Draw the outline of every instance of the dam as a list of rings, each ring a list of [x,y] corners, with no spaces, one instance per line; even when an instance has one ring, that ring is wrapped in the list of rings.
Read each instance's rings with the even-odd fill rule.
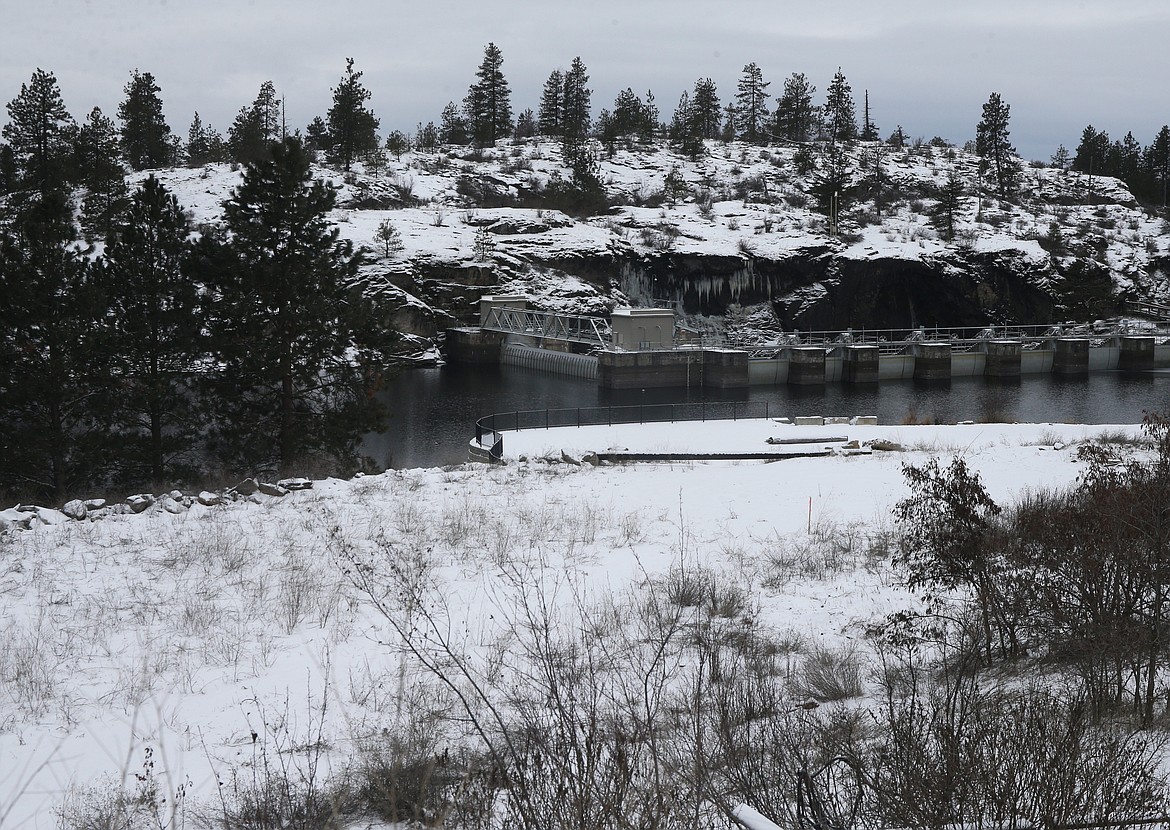
[[[566,315],[528,309],[526,297],[496,295],[480,299],[480,326],[448,329],[445,344],[446,359],[454,363],[516,365],[598,382],[605,389],[700,388],[729,390],[768,385],[879,384],[884,380],[910,379],[942,383],[958,377],[980,377],[992,380],[1044,374],[1073,377],[1104,371],[1142,372],[1170,368],[1170,321],[1127,321],[1031,326],[992,326],[976,329],[928,328],[785,333],[772,342],[742,348],[712,341],[676,325],[672,308],[617,308],[609,318]]]

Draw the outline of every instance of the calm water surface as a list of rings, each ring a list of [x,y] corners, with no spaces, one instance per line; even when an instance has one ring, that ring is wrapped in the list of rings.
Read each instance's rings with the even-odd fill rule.
[[[476,419],[488,414],[524,410],[729,400],[767,401],[773,415],[877,415],[880,423],[901,423],[910,418],[948,422],[971,420],[1090,423],[1139,423],[1144,411],[1170,409],[1170,370],[1133,375],[1102,373],[1072,380],[1043,375],[1025,376],[1017,381],[995,382],[977,378],[957,378],[948,383],[928,385],[908,380],[881,382],[880,387],[860,388],[836,383],[814,388],[760,386],[736,393],[715,390],[659,389],[613,391],[599,389],[595,383],[514,367],[446,366],[404,371],[383,394],[392,411],[387,432],[366,437],[362,450],[381,466],[401,468],[440,466],[465,462]]]

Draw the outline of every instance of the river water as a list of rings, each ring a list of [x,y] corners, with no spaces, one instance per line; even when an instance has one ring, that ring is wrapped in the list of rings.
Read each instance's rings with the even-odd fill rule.
[[[442,466],[467,461],[467,443],[474,435],[475,420],[487,414],[526,410],[730,400],[767,402],[774,416],[818,415],[829,416],[877,415],[880,423],[983,421],[1139,424],[1145,411],[1170,411],[1170,370],[1138,374],[1096,373],[1080,379],[1063,379],[1048,375],[1032,375],[1008,382],[962,377],[943,384],[925,384],[911,380],[885,381],[874,387],[858,387],[835,383],[817,387],[755,386],[739,392],[687,389],[603,390],[592,381],[576,380],[518,367],[449,365],[443,367],[406,370],[391,382],[383,394],[391,412],[387,431],[365,437],[361,451],[379,466],[401,468]]]

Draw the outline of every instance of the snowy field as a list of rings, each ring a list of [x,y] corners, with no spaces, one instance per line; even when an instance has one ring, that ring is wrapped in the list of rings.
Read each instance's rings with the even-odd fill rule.
[[[256,766],[262,753],[326,746],[319,762],[339,770],[364,742],[393,728],[414,677],[388,625],[348,574],[357,556],[382,568],[424,575],[443,605],[439,612],[470,653],[494,644],[518,585],[580,604],[649,584],[677,566],[703,566],[751,592],[762,624],[819,643],[859,640],[866,624],[911,603],[870,543],[892,529],[891,506],[906,493],[901,466],[961,454],[1001,505],[1030,488],[1067,485],[1084,469],[1075,449],[1097,436],[1137,435],[1138,426],[1000,425],[800,427],[765,420],[525,431],[505,434],[508,465],[395,471],[346,481],[330,479],[279,498],[261,495],[173,514],[161,509],[73,522],[49,511],[34,529],[0,534],[0,828],[55,828],[61,803],[80,805],[120,786],[132,794],[152,785],[178,813],[219,799],[217,784]],[[766,439],[827,438],[890,442],[903,449],[773,461],[595,465],[534,460],[616,448],[650,452],[752,452],[776,449]],[[831,569],[777,572],[778,551],[797,551],[828,537],[858,540]]]

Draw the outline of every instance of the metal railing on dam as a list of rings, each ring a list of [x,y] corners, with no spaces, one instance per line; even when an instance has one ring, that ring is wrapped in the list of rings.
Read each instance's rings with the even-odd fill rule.
[[[949,343],[955,352],[970,352],[991,341],[1012,341],[1020,343],[1024,349],[1037,349],[1056,339],[1085,339],[1092,345],[1102,345],[1110,339],[1122,336],[1153,336],[1157,345],[1170,344],[1170,322],[1140,322],[1115,320],[1078,324],[1014,325],[972,327],[925,327],[894,329],[849,329],[842,331],[794,331],[783,334],[771,342],[737,346],[748,351],[751,358],[777,357],[783,349],[798,346],[817,346],[827,348],[852,345],[877,346],[881,354],[897,354],[918,343]]]

